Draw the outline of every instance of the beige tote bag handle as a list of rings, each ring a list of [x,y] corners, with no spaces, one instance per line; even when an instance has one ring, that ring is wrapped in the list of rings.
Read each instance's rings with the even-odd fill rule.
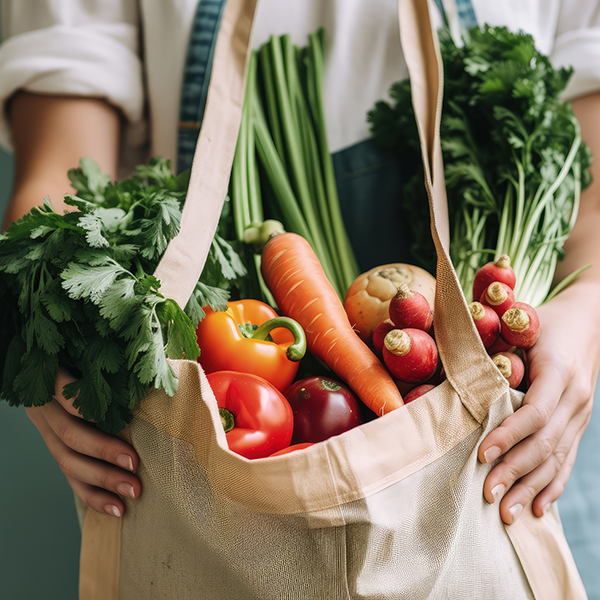
[[[426,186],[430,202],[431,230],[438,257],[436,294],[434,311],[436,340],[448,380],[460,396],[463,403],[473,416],[480,422],[485,418],[489,407],[509,386],[487,354],[475,327],[463,293],[449,256],[450,232],[440,137],[440,126],[443,91],[443,66],[437,36],[433,34],[427,0],[398,0],[401,42],[411,81],[412,98],[421,144]]]
[[[426,185],[430,199],[432,233],[438,255],[437,288],[435,311],[436,337],[448,379],[478,422],[484,420],[489,405],[506,389],[507,384],[487,355],[474,325],[448,254],[449,242],[449,225],[439,131],[442,98],[443,70],[436,36],[432,32],[427,0],[398,0],[401,43],[411,78],[413,100],[422,146]],[[206,109],[192,167],[189,189],[184,208],[180,233],[169,245],[155,273],[161,284],[161,292],[184,308],[202,272],[218,222],[226,195],[241,118],[245,86],[245,77],[257,0],[228,0],[218,35]]]
[[[205,112],[193,160],[188,191],[183,211],[180,232],[169,244],[154,274],[161,281],[161,294],[174,300],[184,309],[200,277],[214,237],[227,192],[240,124],[245,88],[245,79],[252,35],[253,20],[258,0],[227,0],[218,33]]]

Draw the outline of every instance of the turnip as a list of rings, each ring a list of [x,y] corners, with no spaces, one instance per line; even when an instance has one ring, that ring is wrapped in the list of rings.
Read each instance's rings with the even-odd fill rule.
[[[408,328],[406,329],[395,329],[389,332],[384,338],[383,357],[385,363],[392,376],[401,381],[409,383],[423,382],[430,378],[436,371],[438,363],[438,351],[434,340],[429,334],[419,329]]]
[[[508,343],[522,349],[527,349],[532,347],[536,342],[539,337],[539,318],[534,308],[527,303],[519,302],[515,302],[513,306],[502,315],[501,320],[501,337]]]
[[[474,322],[484,346],[487,348],[493,344],[498,339],[500,332],[500,319],[497,313],[491,307],[478,302],[473,302],[469,304],[469,309]]]
[[[480,268],[475,275],[473,283],[473,299],[478,299],[490,284],[497,281],[505,284],[514,290],[516,283],[516,277],[511,265],[510,257],[504,253],[496,262],[492,261],[487,263]]]
[[[480,303],[491,307],[498,315],[500,317],[515,303],[514,291],[506,284],[497,281],[491,283],[483,292],[479,300]]]
[[[408,285],[403,284],[399,286],[394,297],[390,300],[389,307],[389,317],[396,327],[400,329],[411,328],[420,329],[427,332],[430,330],[433,323],[433,314],[428,300],[419,292],[411,290]]]
[[[368,343],[372,338],[374,330],[379,323],[389,317],[389,303],[401,284],[406,284],[414,291],[418,291],[426,297],[431,306],[433,306],[435,291],[435,279],[430,273],[423,269],[413,265],[402,263],[391,263],[373,268],[359,275],[347,291],[344,302],[344,306],[350,322],[361,339]]]
[[[385,320],[378,324],[373,333],[372,340],[372,345],[376,352],[381,355],[384,343],[384,338],[391,330],[396,328],[389,318]]]
[[[512,352],[502,352],[492,355],[492,360],[501,373],[507,380],[511,388],[516,389],[522,381],[525,370],[524,364],[521,358],[516,354]],[[406,404],[406,399],[403,400]]]
[[[415,400],[430,391],[436,387],[435,385],[431,384],[422,384],[412,389],[409,393],[405,395],[403,399],[405,404]]]

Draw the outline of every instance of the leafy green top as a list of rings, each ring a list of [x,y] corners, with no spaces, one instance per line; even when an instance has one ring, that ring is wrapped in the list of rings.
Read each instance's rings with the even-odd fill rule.
[[[0,238],[0,306],[4,319],[0,326],[2,382],[1,396],[12,405],[39,406],[53,399],[55,375],[61,365],[78,378],[63,389],[84,418],[95,421],[104,430],[115,434],[131,419],[131,411],[150,386],[163,387],[171,396],[177,388],[177,379],[166,357],[196,359],[199,354],[194,328],[204,315],[203,306],[209,305],[215,310],[225,310],[229,286],[246,272],[235,250],[217,232],[204,271],[184,312],[175,302],[160,295],[160,282],[152,275],[170,240],[178,233],[189,174],[174,175],[168,161],[157,158],[137,168],[132,178],[112,184],[92,160],[84,158],[68,175],[77,194],[64,199],[77,210],[60,215],[53,211],[49,199],[13,224]]]
[[[451,229],[451,255],[465,293],[469,295],[475,271],[493,255],[496,259],[504,253],[511,257],[521,287],[517,292],[523,301],[539,304],[547,294],[564,241],[573,226],[578,209],[579,193],[590,181],[588,169],[591,159],[589,149],[582,143],[578,123],[569,104],[559,97],[571,75],[571,69],[554,69],[548,58],[536,50],[533,38],[523,32],[513,33],[504,27],[485,26],[471,30],[463,46],[456,46],[445,28],[439,32],[445,75],[445,86],[441,133]],[[399,152],[403,159],[413,161],[420,151],[408,79],[392,85],[391,93],[392,103],[379,102],[369,114],[373,139],[381,146]],[[429,233],[429,215],[421,167],[403,189],[403,198],[411,215],[411,229],[415,232],[413,252],[416,261],[433,272],[435,268],[435,254]]]

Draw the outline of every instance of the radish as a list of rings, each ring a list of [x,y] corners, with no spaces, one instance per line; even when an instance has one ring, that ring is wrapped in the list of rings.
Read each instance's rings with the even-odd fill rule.
[[[534,308],[527,303],[517,302],[501,316],[501,336],[506,342],[519,348],[526,349],[531,348],[536,342],[539,337],[539,318]]]
[[[469,304],[470,312],[483,343],[484,347],[488,348],[498,339],[500,332],[500,319],[497,313],[491,307],[478,302],[473,302]]]
[[[383,347],[385,335],[393,329],[395,329],[395,325],[388,319],[378,324],[373,333],[372,339],[372,343],[373,347],[377,352],[381,354]]]
[[[503,339],[501,335],[495,340],[495,342],[490,345],[486,350],[490,356],[497,353],[502,352],[506,352],[511,351],[515,349],[514,345],[507,342]]]
[[[343,304],[351,324],[360,338],[367,342],[371,339],[375,327],[389,316],[389,303],[401,284],[407,284],[411,290],[421,292],[433,307],[435,292],[435,278],[427,271],[419,267],[404,263],[392,263],[372,268],[358,276],[347,291]]]
[[[508,381],[510,387],[516,389],[523,379],[525,370],[524,364],[521,358],[516,354],[512,352],[502,352],[492,355],[492,360],[501,373]],[[406,404],[406,399],[403,400]]]
[[[401,284],[398,289],[394,297],[390,300],[389,307],[389,315],[391,320],[395,325],[399,329],[411,328],[420,329],[424,331],[430,331],[433,321],[433,316],[429,302],[421,293],[412,290],[405,284]]]
[[[431,384],[422,384],[412,389],[408,394],[404,395],[403,399],[405,405],[410,402],[416,399],[430,391],[436,387],[435,385]]]
[[[503,283],[514,289],[516,282],[516,277],[511,265],[510,257],[505,254],[500,257],[496,262],[489,262],[481,267],[476,274],[473,283],[473,299],[480,298],[485,289],[492,283],[496,281]]]
[[[500,317],[515,303],[514,291],[506,284],[497,281],[490,284],[481,295],[479,301],[480,303],[491,307],[498,315]]]
[[[424,381],[431,377],[436,371],[438,363],[438,351],[434,340],[429,334],[419,329],[409,328],[405,329],[395,329],[389,332],[384,338],[383,355],[384,362],[393,377],[407,383]]]

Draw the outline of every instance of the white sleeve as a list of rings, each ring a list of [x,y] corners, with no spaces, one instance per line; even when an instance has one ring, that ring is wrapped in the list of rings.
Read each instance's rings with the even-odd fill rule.
[[[34,93],[93,97],[105,99],[125,116],[132,143],[139,143],[140,133],[144,127],[144,89],[139,47],[139,33],[137,0],[1,0],[3,40],[0,48],[0,144],[11,149],[10,129],[7,118],[6,103],[17,90],[24,90]]]
[[[551,56],[552,61],[555,66],[573,67],[574,72],[564,93],[565,98],[570,99],[593,92],[600,91],[600,2],[587,0],[562,0],[558,17],[555,43]]]

